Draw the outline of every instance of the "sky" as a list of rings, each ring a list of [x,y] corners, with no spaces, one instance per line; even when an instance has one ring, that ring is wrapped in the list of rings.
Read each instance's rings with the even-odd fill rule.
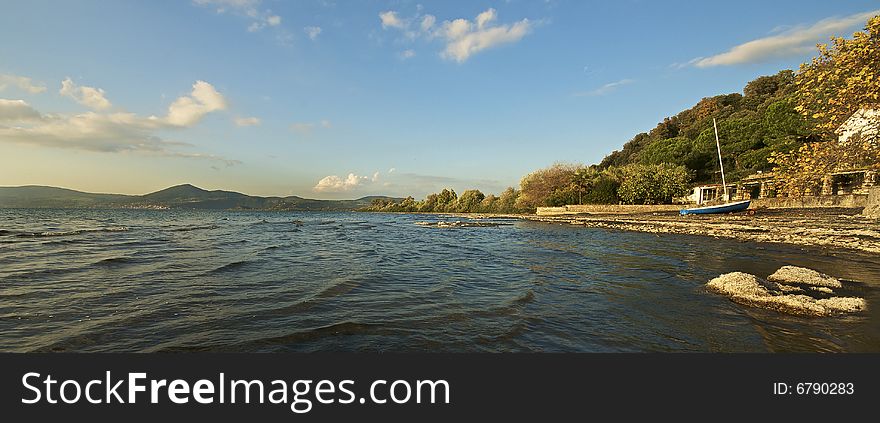
[[[862,29],[869,17],[880,13],[877,1],[596,1],[562,0],[453,1],[231,0],[82,1],[26,0],[0,3],[0,186],[50,185],[92,192],[142,194],[183,183],[250,194],[336,199],[369,195],[424,196],[448,187],[460,192],[473,187],[494,194],[517,184],[523,175],[556,162],[595,163],[640,132],[710,96],[740,91],[753,78],[797,67],[815,55],[815,44]]]

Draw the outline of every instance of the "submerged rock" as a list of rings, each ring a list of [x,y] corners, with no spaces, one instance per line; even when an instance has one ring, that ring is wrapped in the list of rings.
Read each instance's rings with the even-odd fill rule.
[[[771,281],[764,281],[751,274],[740,272],[734,272],[721,275],[709,281],[706,286],[711,290],[727,296],[736,303],[797,315],[810,316],[829,316],[866,310],[866,303],[863,298],[849,297],[836,297],[817,299],[807,295],[786,293],[791,291],[790,287]]]
[[[444,228],[480,227],[493,227],[497,226],[510,225],[510,223],[490,222],[484,222],[462,221],[437,221],[433,222],[425,221],[415,222],[416,225],[431,227]]]
[[[833,288],[841,288],[842,284],[838,279],[811,269],[793,266],[784,266],[766,278],[770,281],[786,284],[797,284]]]

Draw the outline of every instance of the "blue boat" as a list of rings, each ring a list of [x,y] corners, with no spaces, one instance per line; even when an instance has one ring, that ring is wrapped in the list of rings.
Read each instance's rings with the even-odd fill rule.
[[[680,210],[680,215],[695,214],[706,214],[729,213],[737,212],[746,210],[750,204],[750,200],[739,201],[712,206],[708,206],[690,209],[684,209]]]

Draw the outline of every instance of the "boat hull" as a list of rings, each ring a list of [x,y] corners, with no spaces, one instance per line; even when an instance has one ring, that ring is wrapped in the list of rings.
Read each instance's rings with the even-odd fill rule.
[[[746,210],[750,204],[750,200],[746,200],[742,201],[718,205],[702,207],[690,209],[684,209],[680,210],[680,215],[695,214],[707,214],[730,213]]]

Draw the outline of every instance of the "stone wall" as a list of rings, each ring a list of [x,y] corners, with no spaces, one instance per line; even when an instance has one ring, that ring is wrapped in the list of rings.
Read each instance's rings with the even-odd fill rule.
[[[863,214],[867,216],[872,217],[880,218],[880,187],[876,187],[871,189],[870,193],[868,195],[866,202],[867,203]]]
[[[771,208],[820,208],[829,207],[852,208],[866,207],[868,196],[863,194],[848,194],[843,195],[806,196],[802,197],[787,197],[765,198],[751,200],[750,208],[764,207]]]

